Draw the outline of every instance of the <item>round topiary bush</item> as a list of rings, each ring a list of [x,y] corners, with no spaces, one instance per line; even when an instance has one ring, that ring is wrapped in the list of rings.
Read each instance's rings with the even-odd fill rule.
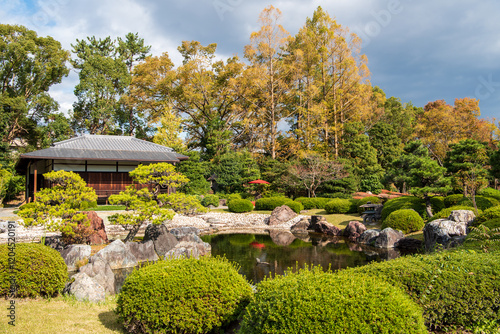
[[[500,292],[500,283],[498,279],[500,272],[500,251],[486,253],[463,250],[454,250],[422,255],[406,256],[383,262],[373,262],[365,266],[343,270],[338,273],[348,276],[361,273],[376,277],[387,282],[403,288],[414,301],[422,307],[424,319],[428,328],[437,329],[448,333],[446,329],[470,327],[475,324],[496,322],[500,320],[499,308]]]
[[[233,193],[235,194],[230,194],[226,196],[227,202],[229,202],[236,199],[242,199],[242,198],[241,194],[237,193]]]
[[[57,295],[64,287],[68,276],[67,267],[59,252],[49,247],[40,244],[28,243],[19,243],[15,245],[15,249],[10,247],[6,244],[0,245],[0,296],[8,296],[10,288],[10,280],[11,276],[15,277],[17,288],[15,297],[24,298],[28,297],[32,298],[40,296],[45,297],[51,297]],[[15,259],[15,263],[13,271],[9,265],[9,258]]]
[[[350,200],[346,199],[341,199],[337,198],[329,201],[325,206],[325,211],[329,214],[344,214],[349,212],[352,206],[352,202]]]
[[[373,196],[368,196],[370,197],[365,197],[361,199],[358,200],[358,213],[362,214],[361,213],[365,210],[364,209],[359,207],[360,206],[368,203],[369,202],[373,204],[378,204],[382,202],[382,201],[379,197]]]
[[[389,227],[395,230],[399,230],[406,234],[413,232],[420,231],[425,225],[423,220],[417,212],[412,209],[404,209],[400,210],[397,210],[391,213],[383,222],[381,227],[384,229]]]
[[[198,260],[193,258],[185,259],[173,259],[156,263],[134,271],[128,276],[118,298],[116,311],[124,325],[130,332],[139,333],[206,333],[226,325],[237,318],[247,303],[252,294],[251,286],[238,272],[239,267],[225,259],[209,257],[204,257]]]
[[[250,200],[242,199],[234,199],[228,202],[228,208],[230,212],[239,213],[248,212],[252,211],[254,207],[253,206],[252,202]]]
[[[403,197],[394,198],[386,201],[382,210],[381,217],[382,221],[386,219],[389,215],[391,213],[397,210],[406,209],[413,209],[423,218],[427,215],[425,214],[426,208],[424,200],[413,196],[401,196]]]
[[[285,276],[278,276],[273,279],[267,279],[258,284],[254,299],[248,305],[241,325],[240,334],[292,333],[313,333],[318,334],[329,333],[427,333],[423,320],[421,309],[401,290],[381,280],[363,275],[357,275],[346,277],[323,272],[319,267],[312,270],[303,269],[295,273],[287,272]]]
[[[204,207],[208,207],[211,205],[215,207],[218,207],[219,205],[219,196],[214,194],[208,194],[202,199],[201,203]]]

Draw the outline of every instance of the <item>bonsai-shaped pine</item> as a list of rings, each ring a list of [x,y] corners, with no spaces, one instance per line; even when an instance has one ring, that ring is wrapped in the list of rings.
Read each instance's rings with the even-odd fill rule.
[[[112,215],[108,218],[112,223],[124,226],[129,232],[124,242],[132,241],[142,224],[148,222],[152,224],[159,225],[168,220],[172,219],[176,211],[182,211],[175,208],[184,208],[177,198],[175,207],[169,205],[171,201],[170,197],[175,195],[159,195],[160,187],[177,188],[190,181],[187,177],[180,173],[175,171],[175,167],[167,163],[157,163],[148,165],[141,165],[129,173],[135,182],[144,185],[150,185],[153,189],[152,191],[146,187],[139,190],[133,185],[129,186],[117,195],[110,196],[109,201],[112,204],[121,204],[126,206],[126,212]],[[193,200],[194,196],[186,196],[186,203]],[[199,208],[202,209],[201,205],[198,201]]]
[[[73,240],[76,242],[86,242],[86,238],[91,232],[89,228],[90,224],[86,214],[79,212],[95,205],[97,197],[94,189],[86,186],[85,181],[76,173],[64,171],[53,171],[43,174],[46,181],[48,181],[51,187],[42,189],[36,193],[36,199],[33,203],[23,206],[18,213],[23,219],[23,226],[44,226],[51,231],[62,231],[63,240],[77,236],[83,240]]]

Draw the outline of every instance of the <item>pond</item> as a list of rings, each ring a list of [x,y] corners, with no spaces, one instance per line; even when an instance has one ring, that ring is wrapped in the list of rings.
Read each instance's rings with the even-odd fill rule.
[[[259,282],[266,277],[272,277],[276,274],[282,274],[289,268],[303,267],[307,265],[320,265],[325,269],[336,270],[365,265],[373,261],[381,261],[395,258],[401,255],[399,251],[394,249],[384,250],[349,242],[347,239],[339,237],[331,237],[318,234],[311,234],[294,235],[287,231],[270,231],[265,234],[223,234],[202,236],[203,240],[211,244],[212,250],[212,256],[224,256],[228,259],[237,263],[241,266],[240,273],[255,284]]]

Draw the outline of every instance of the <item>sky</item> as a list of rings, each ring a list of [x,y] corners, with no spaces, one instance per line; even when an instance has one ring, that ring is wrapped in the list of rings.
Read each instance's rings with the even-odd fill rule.
[[[84,39],[88,36],[122,38],[129,32],[138,33],[151,48],[151,54],[159,55],[166,51],[177,66],[183,61],[176,48],[185,40],[195,40],[204,44],[217,43],[217,53],[222,59],[238,54],[242,59],[244,46],[248,44],[251,32],[259,30],[258,16],[262,10],[271,4],[282,11],[282,26],[294,36],[319,5],[341,24],[363,39],[362,53],[367,56],[372,85],[381,87],[388,97],[394,96],[421,108],[429,102],[442,99],[452,105],[456,98],[468,97],[480,99],[481,117],[500,119],[500,0],[335,0],[323,1],[307,0],[271,1],[251,0],[95,0],[0,0],[0,24],[19,24],[36,31],[40,36],[51,36],[62,43],[63,48],[70,50],[77,39]],[[73,90],[78,81],[78,75],[74,70],[49,92],[60,103],[61,111],[68,112],[76,100]]]

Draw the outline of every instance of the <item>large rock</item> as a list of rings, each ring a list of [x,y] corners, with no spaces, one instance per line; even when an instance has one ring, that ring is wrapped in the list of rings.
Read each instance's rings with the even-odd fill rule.
[[[336,236],[340,236],[342,232],[341,229],[327,222],[325,218],[322,216],[312,216],[310,221],[309,230],[311,230],[317,233],[320,233],[328,235]]]
[[[310,222],[308,218],[306,217],[305,217],[300,220],[300,221],[296,223],[291,227],[291,231],[295,233],[300,233],[307,232],[307,231],[309,228]]]
[[[86,300],[93,302],[97,302],[105,300],[105,289],[98,283],[93,279],[84,273],[76,273],[72,278],[73,282],[70,284],[69,291],[76,299],[81,301]]]
[[[157,261],[159,258],[155,251],[154,244],[152,240],[145,242],[138,243],[140,242],[127,242],[126,245],[137,260],[137,261],[142,262],[149,261],[147,262]]]
[[[95,255],[92,257],[91,261],[94,261],[95,258],[101,258],[110,265],[111,269],[115,269],[131,267],[135,267],[138,263],[137,259],[131,252],[128,246],[118,239],[114,241],[110,244],[101,250]]]
[[[343,236],[347,238],[351,241],[353,242],[357,242],[357,239],[367,230],[365,225],[362,223],[358,221],[350,221],[347,226],[343,231]]]
[[[87,211],[89,212],[84,212],[87,216],[90,221],[90,226],[93,231],[93,232],[90,236],[90,243],[94,245],[99,244],[103,244],[108,243],[108,238],[106,232],[104,223],[102,218],[99,217],[95,211]]]
[[[400,239],[404,238],[404,234],[400,231],[393,230],[392,228],[387,228],[383,230],[382,230],[378,236],[376,238],[373,244],[374,247],[387,249],[388,248],[394,248],[394,246]]]
[[[175,228],[172,228],[168,230],[170,234],[171,233],[172,234],[179,240],[184,237],[189,235],[193,235],[193,234],[198,236],[200,232],[201,231],[197,228],[195,227],[179,227]]]
[[[211,251],[211,247],[209,243],[205,243],[185,242],[181,242],[176,245],[176,247],[168,251],[165,255],[164,259],[166,260],[170,259],[185,258],[189,258],[193,257],[198,259],[201,256],[209,255]]]
[[[287,222],[292,219],[296,217],[297,215],[292,209],[285,205],[281,205],[283,206],[277,207],[272,211],[270,218],[269,216],[269,218],[268,225],[271,226],[280,225]]]
[[[115,294],[115,276],[109,264],[100,257],[94,257],[90,263],[84,266],[79,269],[79,273],[84,273],[95,281],[104,288],[106,293],[111,294]]]
[[[179,242],[175,236],[169,232],[165,225],[156,225],[150,224],[146,229],[144,237],[143,242],[153,241],[155,250],[159,257],[164,257],[166,253],[175,247]]]
[[[473,211],[469,210],[453,210],[448,218],[448,220],[450,220],[456,222],[462,222],[467,224],[465,225],[469,225],[476,217]]]
[[[376,239],[379,235],[381,231],[377,229],[370,229],[365,231],[364,231],[358,239],[357,242],[363,244],[372,245],[375,241]]]
[[[85,259],[90,257],[91,253],[91,246],[87,245],[81,245],[73,244],[75,245],[70,245],[63,248],[60,253],[66,264],[68,268],[68,271],[73,271],[77,269],[77,262]]]
[[[447,219],[437,219],[425,225],[423,231],[425,243],[425,247],[427,251],[433,250],[436,244],[437,243],[447,247],[452,238],[458,236],[465,236],[467,231],[467,221],[454,221]],[[454,218],[451,214],[450,217]]]
[[[278,245],[279,246],[287,246],[291,244],[296,238],[293,234],[287,231],[282,231],[270,230],[269,234],[274,244]]]

